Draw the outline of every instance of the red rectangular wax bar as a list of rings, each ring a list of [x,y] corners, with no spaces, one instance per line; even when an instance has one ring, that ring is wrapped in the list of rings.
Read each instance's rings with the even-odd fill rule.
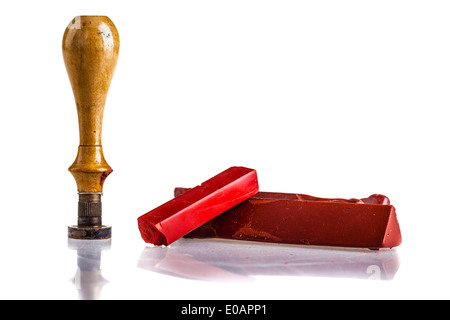
[[[258,183],[256,170],[243,167],[231,167],[205,182],[143,215],[138,218],[138,224],[141,235],[145,242],[157,245],[168,245],[208,221],[245,200],[254,195],[258,192]]]
[[[367,248],[374,249],[395,247],[401,244],[401,234],[394,207],[390,203],[388,198],[382,195],[375,195],[362,199],[332,199],[320,198],[299,194],[264,192],[258,192],[257,194],[188,234],[187,237],[198,238],[216,238],[259,241],[278,243]],[[175,197],[189,189],[175,188]]]

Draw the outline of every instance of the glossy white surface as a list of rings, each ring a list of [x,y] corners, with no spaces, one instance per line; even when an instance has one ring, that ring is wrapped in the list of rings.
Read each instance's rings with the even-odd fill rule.
[[[369,299],[449,298],[449,255],[450,107],[450,4],[446,1],[277,1],[245,0],[213,1],[70,1],[0,1],[0,161],[0,299],[322,299],[334,298]],[[346,250],[217,241],[182,240],[167,248],[146,247],[139,235],[136,218],[171,198],[174,187],[192,187],[235,164],[257,169],[261,191],[302,193],[320,197],[359,198],[375,193],[386,194],[396,208],[404,243],[394,251]],[[68,244],[67,226],[76,223],[77,199],[75,181],[67,170],[77,153],[78,135],[76,108],[60,49],[64,30],[74,16],[88,14],[108,15],[121,33],[121,53],[105,107],[102,138],[104,154],[114,171],[105,182],[103,202],[103,222],[112,226],[113,237],[110,247],[98,253],[92,244]]]
[[[2,275],[13,274],[17,276],[2,278],[2,298],[87,299],[126,299],[130,298],[163,299],[258,298],[287,299],[308,298],[303,291],[293,288],[316,279],[342,280],[346,279],[367,282],[371,280],[382,281],[393,281],[399,269],[399,258],[397,250],[374,251],[359,249],[352,250],[332,248],[277,245],[270,245],[253,242],[181,239],[169,247],[141,246],[141,253],[133,256],[131,250],[121,251],[126,248],[115,248],[111,240],[69,240],[65,249],[61,248],[54,254],[41,251],[37,257],[31,254],[25,255],[18,259],[8,272]],[[278,287],[276,283],[282,283],[288,280],[291,285]]]
[[[322,299],[348,298],[354,299],[446,298],[445,289],[440,287],[447,281],[441,277],[443,269],[427,260],[433,249],[413,251],[411,255],[403,249],[377,251],[281,245],[268,245],[250,242],[181,239],[168,247],[147,246],[139,242],[123,241],[122,237],[117,236],[111,241],[53,240],[44,244],[37,241],[31,241],[26,243],[12,242],[14,249],[4,250],[3,256],[9,258],[2,266],[0,295],[4,299]],[[434,263],[442,259],[436,256]]]

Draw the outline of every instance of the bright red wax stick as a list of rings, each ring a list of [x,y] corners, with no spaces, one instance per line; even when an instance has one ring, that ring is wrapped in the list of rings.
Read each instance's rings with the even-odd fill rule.
[[[258,192],[258,183],[256,170],[243,167],[231,167],[196,187],[171,200],[143,215],[138,218],[138,224],[141,235],[145,242],[157,245],[168,245],[215,217],[238,204],[254,195]]]

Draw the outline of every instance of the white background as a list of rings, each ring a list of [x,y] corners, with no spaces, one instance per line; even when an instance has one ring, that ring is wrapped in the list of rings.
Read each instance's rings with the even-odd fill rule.
[[[134,1],[12,1],[0,3],[0,227],[0,299],[77,299],[77,291],[71,280],[77,270],[76,251],[67,248],[67,226],[76,222],[77,198],[75,181],[67,170],[75,158],[78,145],[78,126],[75,104],[62,57],[61,44],[65,28],[76,15],[108,15],[120,33],[121,46],[119,59],[106,104],[103,129],[103,147],[106,160],[114,170],[104,184],[103,222],[113,226],[112,248],[102,255],[102,275],[109,280],[97,297],[104,299],[271,299],[352,298],[371,299],[448,298],[448,245],[450,214],[448,206],[450,146],[450,4],[445,1]],[[294,192],[323,197],[365,197],[377,192],[387,195],[396,208],[404,243],[396,249],[401,264],[392,281],[370,281],[343,276],[335,277],[324,274],[252,275],[255,281],[238,283],[183,279],[136,267],[146,245],[140,237],[136,218],[171,198],[174,187],[192,187],[235,164],[257,169],[261,191]]]

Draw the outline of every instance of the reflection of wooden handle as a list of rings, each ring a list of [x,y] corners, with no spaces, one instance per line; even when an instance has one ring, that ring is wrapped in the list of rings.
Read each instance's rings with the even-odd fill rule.
[[[71,21],[64,34],[62,46],[64,59],[76,102],[78,116],[80,140],[77,158],[69,169],[76,181],[79,193],[101,193],[104,180],[112,170],[105,160],[102,152],[101,139],[103,112],[108,91],[118,58],[120,42],[118,33],[113,23],[107,16],[78,16]]]

